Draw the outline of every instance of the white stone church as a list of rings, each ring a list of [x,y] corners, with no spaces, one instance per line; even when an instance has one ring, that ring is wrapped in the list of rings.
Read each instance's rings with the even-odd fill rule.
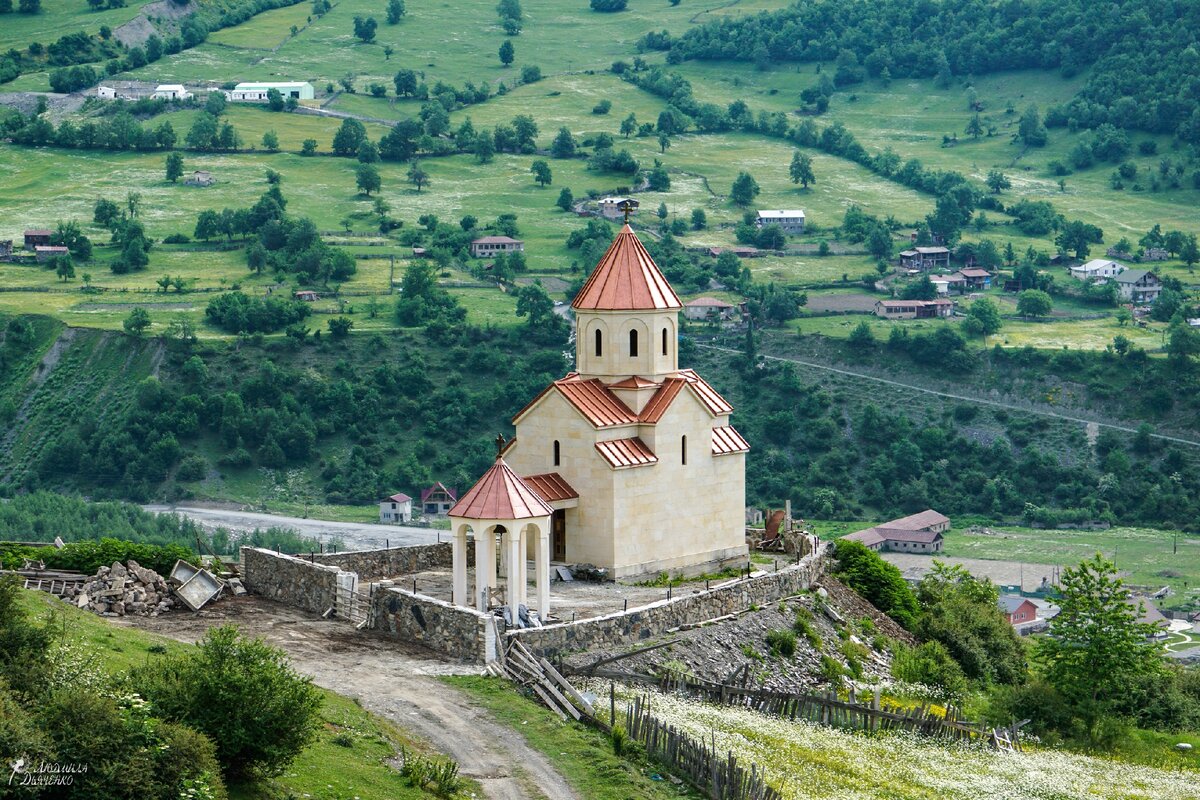
[[[496,543],[500,536],[502,565],[516,562],[504,603],[525,603],[527,559],[535,563],[539,613],[547,615],[549,562],[589,563],[608,569],[610,577],[621,578],[671,571],[694,573],[745,560],[747,552],[744,535],[745,455],[750,446],[728,421],[733,407],[694,371],[678,367],[678,317],[683,305],[629,225],[625,225],[571,304],[576,316],[576,371],[552,383],[515,416],[516,437],[506,445],[494,465],[449,512],[455,544],[454,602],[486,610],[496,587]],[[467,593],[466,541],[469,532],[476,539],[476,587]]]

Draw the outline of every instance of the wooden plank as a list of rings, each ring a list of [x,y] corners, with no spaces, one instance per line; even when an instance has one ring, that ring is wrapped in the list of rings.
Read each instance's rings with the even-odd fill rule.
[[[595,712],[590,702],[569,683],[553,666],[546,658],[540,658],[538,662],[551,681],[558,684],[566,693],[573,700],[590,716],[595,716]]]
[[[542,700],[545,705],[557,715],[559,716],[562,721],[566,722],[566,716],[564,712],[560,710],[551,698],[536,682],[532,687],[534,691]]]

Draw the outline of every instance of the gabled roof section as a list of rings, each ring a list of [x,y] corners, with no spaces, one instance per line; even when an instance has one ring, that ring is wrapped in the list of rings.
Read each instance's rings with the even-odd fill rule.
[[[413,499],[405,493],[399,493],[391,496],[386,499],[398,503],[403,503],[411,501]]]
[[[570,305],[576,310],[669,310],[682,308],[682,303],[630,226],[626,223]]]
[[[542,399],[549,392],[556,391],[596,428],[603,428],[636,423],[639,417],[598,379],[583,379],[576,373],[571,373],[566,377],[554,382],[515,415],[512,421],[514,424]]]
[[[553,509],[505,463],[502,457],[498,457],[492,466],[466,494],[451,508],[448,515],[452,517],[483,520],[517,520],[544,517],[553,514]]]
[[[750,446],[737,430],[731,426],[719,426],[712,429],[712,455],[717,456],[749,452]]]
[[[658,390],[650,399],[642,410],[640,420],[645,423],[655,424],[659,422],[678,394],[687,383],[684,378],[672,377],[666,379]]]
[[[921,512],[902,518],[882,523],[876,527],[888,529],[918,531],[939,524],[949,523],[950,519],[944,515],[932,509],[927,509]]]
[[[694,371],[689,368],[678,372],[678,377],[683,378],[714,417],[732,413],[733,407],[714,389]]]
[[[596,443],[595,448],[613,469],[636,467],[657,463],[657,457],[639,437],[611,440]]]
[[[457,500],[457,494],[455,490],[447,487],[439,481],[427,489],[421,490],[421,501],[424,502],[432,495],[436,493],[444,493],[453,500]]]
[[[654,381],[638,376],[633,376],[608,385],[610,389],[643,389],[658,386]]]
[[[580,495],[559,473],[546,473],[537,475],[526,476],[522,479],[531,488],[547,503],[571,499],[578,499]]]

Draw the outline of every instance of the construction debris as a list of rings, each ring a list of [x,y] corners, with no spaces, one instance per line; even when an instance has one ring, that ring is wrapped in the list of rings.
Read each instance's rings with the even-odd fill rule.
[[[62,597],[73,602],[80,608],[84,608],[104,616],[155,616],[174,607],[175,601],[167,581],[154,571],[140,566],[136,561],[130,560],[124,565],[116,561],[110,566],[101,567],[96,574],[82,583],[68,588]]]

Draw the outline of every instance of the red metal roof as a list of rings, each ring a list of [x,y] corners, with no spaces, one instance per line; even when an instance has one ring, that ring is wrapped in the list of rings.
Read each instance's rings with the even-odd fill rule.
[[[538,494],[546,503],[570,499],[578,499],[579,495],[562,476],[557,473],[547,473],[523,477],[524,482]]]
[[[506,236],[486,236],[474,240],[470,243],[475,244],[499,244],[520,243],[523,241]]]
[[[677,377],[672,377],[666,379],[656,393],[650,398],[640,415],[640,420],[645,423],[656,424],[673,402],[678,393],[688,382],[683,378]]]
[[[421,501],[424,502],[432,495],[439,492],[443,493],[448,496],[451,500],[457,500],[457,494],[455,490],[447,487],[442,482],[437,482],[431,487],[421,491]]]
[[[449,511],[450,517],[484,520],[514,520],[544,517],[552,514],[554,510],[499,457],[479,480]]]
[[[750,448],[748,442],[731,426],[720,426],[712,429],[712,455],[723,455],[747,452]]]
[[[928,508],[927,510],[902,518],[883,523],[876,527],[898,530],[922,530],[933,525],[949,523],[951,519],[934,510]]]
[[[632,438],[611,440],[596,443],[595,448],[613,468],[637,467],[657,463],[658,459],[643,441],[637,437]]]
[[[54,231],[47,229],[29,229],[24,231],[24,236],[51,236]]]
[[[554,382],[517,413],[512,420],[514,424],[520,419],[550,391],[557,391],[595,427],[600,428],[637,423],[639,417],[602,383],[597,379],[583,379],[576,373],[571,373],[566,377]]]
[[[733,407],[714,389],[694,371],[689,369],[679,371],[678,376],[684,379],[702,402],[714,416],[732,413]]]
[[[716,298],[705,296],[693,300],[686,303],[687,307],[706,307],[729,308],[735,307],[733,305],[725,301]]]
[[[412,498],[406,494],[402,493],[398,493],[391,496],[386,499],[399,503],[403,503],[408,502],[412,500]]]
[[[626,223],[572,302],[572,308],[579,310],[665,310],[682,308],[682,303],[631,228]]]
[[[609,384],[609,388],[628,389],[638,389],[654,387],[660,385],[652,381],[639,376],[632,376],[614,383]]]

